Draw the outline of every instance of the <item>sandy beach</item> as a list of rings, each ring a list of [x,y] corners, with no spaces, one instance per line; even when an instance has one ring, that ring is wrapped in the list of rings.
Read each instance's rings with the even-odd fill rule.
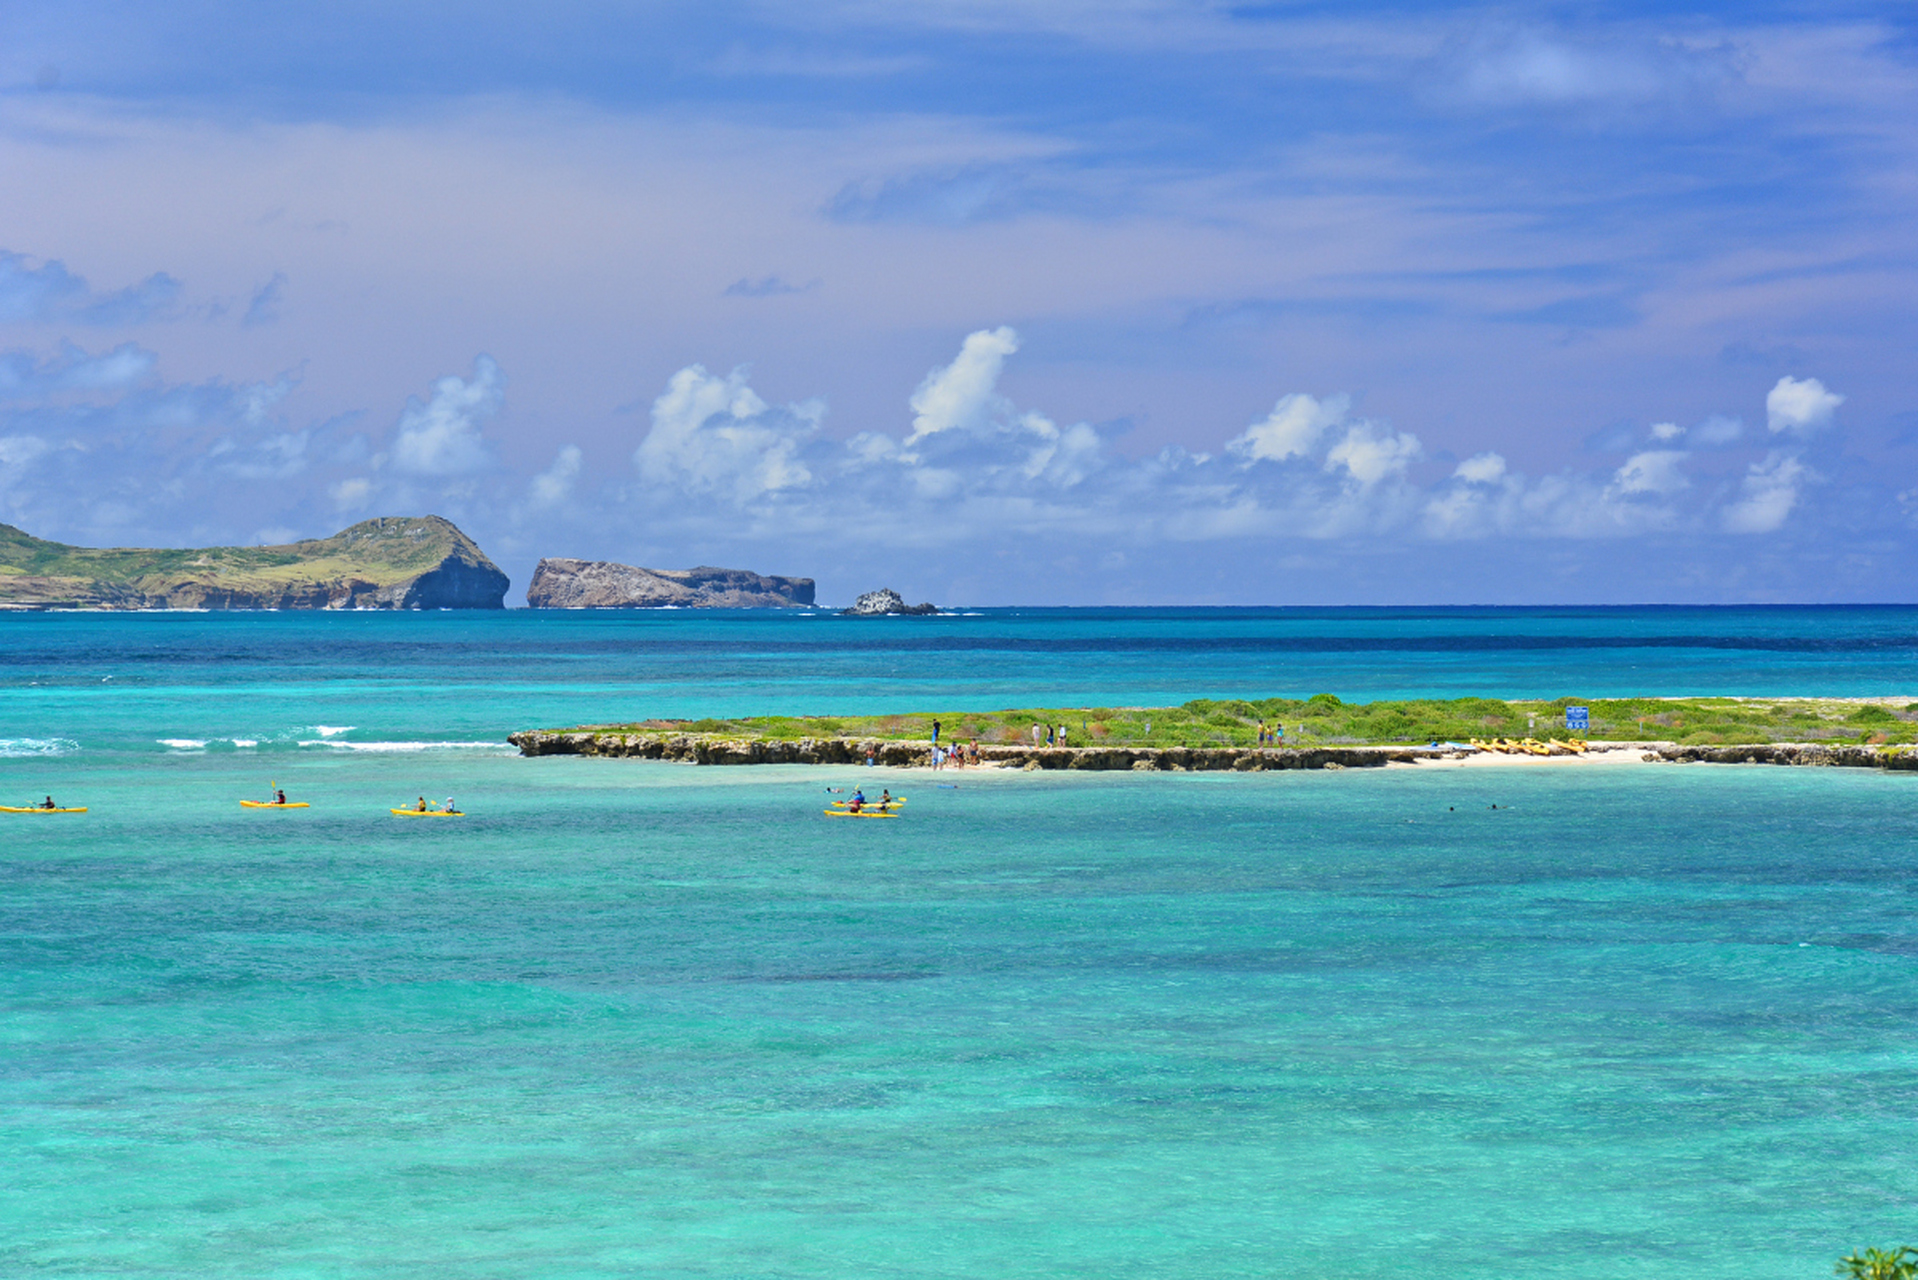
[[[1591,744],[1584,753],[1554,755],[1510,754],[1493,751],[1483,751],[1427,756],[1410,761],[1393,761],[1386,764],[1387,769],[1484,768],[1556,768],[1630,765],[1666,762],[1647,758],[1648,754],[1672,744],[1661,742],[1633,742],[1614,744]]]

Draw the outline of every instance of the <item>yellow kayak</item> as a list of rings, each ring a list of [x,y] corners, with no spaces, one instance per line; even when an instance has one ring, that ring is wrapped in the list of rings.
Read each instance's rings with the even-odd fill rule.
[[[243,800],[239,802],[242,807],[257,809],[289,809],[310,808],[309,804],[305,802],[289,802],[285,803],[273,802],[262,802],[247,800]]]
[[[857,812],[844,809],[827,809],[822,812],[827,816],[857,818],[894,818],[900,815],[893,812],[874,809],[863,809]]]
[[[55,808],[49,809],[41,806],[25,807],[0,806],[0,812],[13,813],[57,813],[64,814],[89,812],[86,807],[63,808]]]
[[[427,810],[423,811],[409,808],[394,808],[389,811],[395,816],[414,817],[422,818],[430,817],[466,816],[463,811]]]

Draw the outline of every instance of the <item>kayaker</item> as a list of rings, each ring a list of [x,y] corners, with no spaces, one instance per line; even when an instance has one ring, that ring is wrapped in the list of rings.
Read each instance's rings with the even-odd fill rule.
[[[889,793],[889,789],[882,789],[882,794],[879,801],[879,806],[882,810],[891,806],[895,803]]]
[[[851,804],[855,806],[861,806],[866,803],[862,787],[856,787],[851,798]]]
[[[422,795],[418,798],[416,811],[422,813],[430,812],[427,803]]]
[[[275,795],[275,799],[274,803],[283,806],[288,803],[286,795],[283,789],[277,789]]]
[[[452,814],[457,812],[453,797],[449,796],[445,801],[444,813]]]
[[[57,807],[52,797],[48,795],[39,807],[48,810],[53,810]]]
[[[857,814],[861,812],[864,805],[864,800],[862,796],[856,795],[848,804],[847,811],[852,814]]]

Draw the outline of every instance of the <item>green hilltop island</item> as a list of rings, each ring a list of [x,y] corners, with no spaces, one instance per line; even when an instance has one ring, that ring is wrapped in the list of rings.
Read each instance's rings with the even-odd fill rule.
[[[189,549],[85,548],[35,538],[12,526],[0,524],[0,610],[107,609],[501,609],[510,580],[465,533],[440,516],[378,518],[362,521],[331,537],[270,546]]]

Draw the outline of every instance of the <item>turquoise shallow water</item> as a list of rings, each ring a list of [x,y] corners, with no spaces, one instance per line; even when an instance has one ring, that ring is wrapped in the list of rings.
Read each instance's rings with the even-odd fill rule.
[[[0,796],[48,790],[92,806],[85,817],[0,816],[0,1275],[841,1277],[846,1276],[1819,1276],[1849,1247],[1908,1238],[1918,1174],[1904,1154],[1918,1125],[1912,778],[1856,771],[1652,766],[1551,772],[1420,770],[1305,775],[979,775],[875,774],[913,797],[899,821],[842,823],[820,816],[823,788],[876,773],[516,758],[476,743],[533,704],[544,675],[520,648],[435,653],[432,618],[390,620],[389,639],[453,674],[411,702],[367,693],[365,669],[310,658],[312,619],[264,634],[206,673],[167,656],[172,619],[102,619],[72,662],[10,662],[0,687],[0,739],[71,742],[0,757]],[[420,793],[457,796],[472,816],[449,824],[392,819],[383,811]],[[795,651],[765,677],[831,692],[838,660]],[[632,656],[617,653],[568,677],[574,690],[630,688]],[[245,814],[268,773],[314,809]],[[47,645],[41,619],[0,619],[0,653]],[[89,662],[143,692],[124,702],[75,674]],[[718,678],[676,686],[688,702],[748,697]],[[165,747],[223,730],[260,746]]]

